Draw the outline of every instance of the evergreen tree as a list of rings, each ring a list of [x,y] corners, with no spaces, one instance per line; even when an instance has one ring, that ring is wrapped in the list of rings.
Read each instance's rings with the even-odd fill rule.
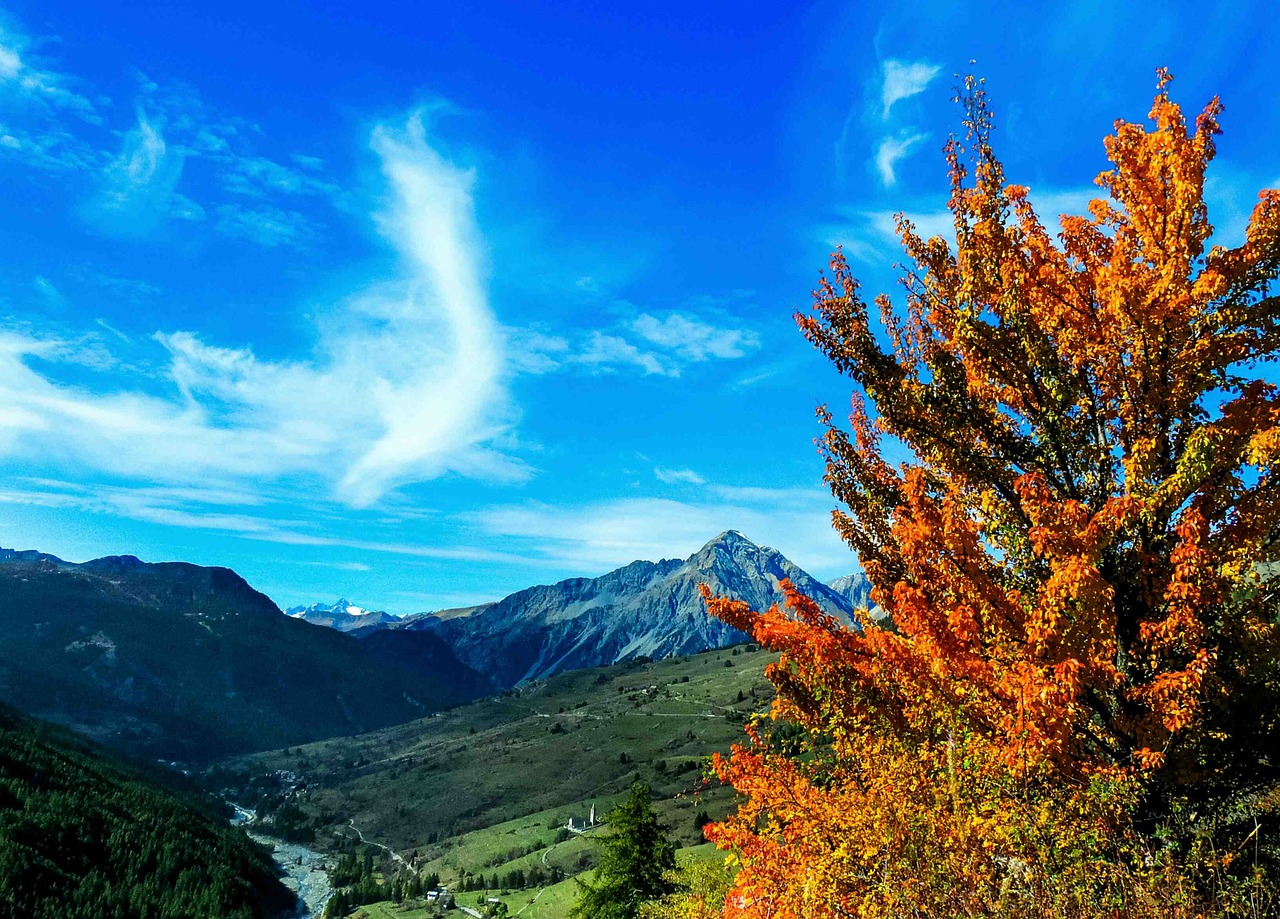
[[[641,903],[662,896],[670,891],[670,883],[665,874],[675,869],[675,849],[652,806],[650,788],[646,785],[638,783],[632,786],[628,799],[608,814],[604,822],[613,831],[601,840],[600,862],[592,883],[580,882],[579,897],[570,914],[571,919],[634,919]]]

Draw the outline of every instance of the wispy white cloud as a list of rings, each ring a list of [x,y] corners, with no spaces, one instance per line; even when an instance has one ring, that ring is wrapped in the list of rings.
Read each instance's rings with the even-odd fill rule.
[[[132,339],[130,337],[101,318],[97,318],[94,322],[99,326],[126,344],[133,344]]]
[[[44,276],[37,276],[33,283],[35,289],[45,301],[49,305],[55,308],[60,308],[66,303],[66,299],[54,283]]]
[[[130,303],[140,303],[155,297],[162,293],[161,288],[149,282],[108,272],[89,262],[73,261],[62,265],[62,273],[76,285],[91,289],[98,300],[105,291],[111,298]]]
[[[621,367],[636,367],[651,375],[679,376],[679,366],[651,351],[642,350],[631,342],[619,336],[592,331],[588,336],[584,346],[579,352],[569,355],[566,363],[588,367],[598,372],[612,372]]]
[[[756,331],[733,324],[731,320],[718,316],[715,324],[688,312],[674,311],[659,315],[643,312],[606,330],[592,330],[571,336],[545,334],[536,330],[508,329],[508,337],[520,340],[514,367],[517,371],[536,374],[575,369],[596,373],[612,373],[632,368],[653,376],[679,377],[686,365],[714,360],[731,360],[743,357],[761,347]]]
[[[319,170],[324,163],[313,157],[294,155],[295,161],[300,161],[301,168],[293,168],[262,156],[246,155],[237,157],[230,161],[228,170],[223,176],[223,184],[230,192],[249,197],[288,195],[309,195],[336,196],[340,191],[339,186],[326,178]]]
[[[218,230],[228,236],[246,239],[265,248],[287,247],[302,248],[316,238],[314,222],[299,211],[276,207],[264,206],[250,207],[238,204],[223,204],[216,208]]]
[[[22,105],[51,111],[58,110],[70,112],[89,124],[102,124],[102,119],[94,103],[88,98],[72,88],[73,82],[68,76],[59,72],[37,52],[37,43],[0,11],[0,94]]]
[[[40,40],[34,39],[0,10],[0,155],[45,172],[64,173],[97,168],[105,157],[77,133],[84,127],[101,125],[103,121],[99,108],[110,104],[107,100],[92,101],[75,89],[76,83],[39,52]]]
[[[320,227],[314,215],[299,208],[305,199],[321,199],[346,208],[350,206],[342,189],[321,171],[323,164],[318,158],[293,154],[294,167],[260,155],[235,153],[228,144],[207,154],[221,169],[221,184],[232,197],[217,207],[217,229],[225,235],[246,239],[267,248],[281,247],[304,248],[319,239]]]
[[[102,190],[85,207],[85,218],[100,228],[121,236],[146,236],[166,220],[202,221],[206,216],[202,207],[176,191],[183,172],[184,153],[169,147],[163,133],[163,125],[150,119],[139,108],[136,126],[125,134],[121,151],[105,168]]]
[[[485,446],[509,427],[510,413],[499,381],[504,368],[499,327],[487,300],[482,275],[482,243],[475,220],[472,190],[475,175],[446,161],[428,144],[422,116],[415,116],[402,131],[380,126],[372,142],[381,159],[385,176],[397,194],[393,207],[382,215],[382,225],[416,269],[410,304],[397,304],[390,324],[407,324],[409,336],[343,343],[366,373],[374,345],[408,365],[399,386],[382,381],[373,394],[383,431],[343,477],[341,489],[349,499],[365,504],[405,478],[432,478],[447,472],[491,478],[520,479],[529,475],[526,466]],[[423,345],[444,340],[445,349]]]
[[[260,542],[309,547],[349,549],[419,559],[459,561],[539,564],[539,560],[477,546],[460,545],[434,546],[358,537],[323,529],[307,521],[278,518],[255,512],[263,502],[262,496],[232,488],[203,489],[198,487],[89,485],[45,479],[29,479],[0,486],[0,505],[7,504],[70,509],[172,527],[224,533]]]
[[[20,56],[15,48],[0,43],[0,80],[9,81],[15,80],[22,70],[22,62]],[[9,37],[0,32],[0,41],[3,41]]]
[[[660,481],[667,484],[686,484],[701,485],[705,483],[705,479],[695,471],[690,469],[669,469],[661,467],[655,467],[654,472],[655,477]]]
[[[758,336],[752,330],[714,325],[689,314],[674,312],[660,318],[647,313],[639,316],[631,324],[632,329],[645,340],[664,349],[687,361],[700,362],[713,358],[724,359],[740,358],[760,347]]]
[[[56,126],[42,126],[32,130],[9,123],[0,122],[0,153],[31,168],[50,173],[73,173],[87,171],[98,168],[105,158],[98,151],[71,132]]]
[[[584,572],[608,570],[636,559],[685,558],[716,535],[727,529],[737,529],[756,542],[773,546],[793,561],[818,577],[834,577],[856,569],[856,557],[832,530],[830,512],[835,500],[821,490],[791,489],[753,489],[742,491],[708,486],[705,500],[679,501],[662,498],[621,499],[578,505],[525,504],[491,507],[465,516],[473,526],[524,552]]]
[[[914,147],[927,136],[923,133],[910,133],[905,135],[883,138],[875,155],[875,165],[883,185],[887,187],[895,186],[897,180],[895,172],[896,164],[910,154]]]
[[[898,102],[923,92],[929,84],[941,71],[941,67],[921,61],[912,62],[890,59],[882,63],[882,119],[887,120],[894,105]]]
[[[778,378],[791,362],[775,362],[771,364],[760,368],[737,379],[730,385],[733,390],[745,390],[767,380]]]
[[[163,85],[135,71],[132,123],[103,132],[113,111],[109,99],[91,99],[76,89],[81,83],[36,53],[39,44],[0,13],[0,155],[35,168],[72,177],[93,176],[97,190],[79,209],[88,223],[114,236],[151,237],[175,220],[199,223],[210,213],[209,230],[263,247],[307,248],[321,239],[324,209],[317,202],[351,211],[350,198],[325,174],[323,160],[297,152],[279,161],[254,150],[262,132],[242,118],[226,115],[204,102],[198,93],[180,84]],[[210,179],[195,191],[184,179],[184,164],[199,160]]]
[[[353,506],[369,505],[396,486],[450,474],[493,480],[520,480],[531,474],[527,465],[495,447],[515,421],[503,384],[505,356],[482,278],[482,246],[472,206],[473,175],[442,158],[429,143],[423,121],[415,116],[402,125],[378,127],[372,139],[392,200],[379,219],[383,232],[402,257],[404,277],[376,285],[323,314],[310,360],[260,359],[249,345],[214,346],[192,332],[157,333],[156,340],[165,347],[171,393],[156,392],[152,381],[125,377],[112,390],[91,390],[65,382],[45,362],[58,360],[60,344],[21,332],[0,333],[0,455],[59,455],[102,473],[174,483],[231,482],[298,477],[329,482],[334,497]],[[163,169],[162,141],[142,130],[120,165],[126,176],[154,176]]]
[[[559,335],[552,335],[532,329],[509,329],[503,329],[505,338],[512,346],[508,348],[509,367],[515,372],[538,375],[552,372],[560,368],[561,364],[570,355],[571,346],[567,338]]]
[[[367,564],[359,562],[327,561],[303,561],[298,563],[304,565],[311,567],[320,567],[352,572],[368,572],[372,570],[371,566]]]

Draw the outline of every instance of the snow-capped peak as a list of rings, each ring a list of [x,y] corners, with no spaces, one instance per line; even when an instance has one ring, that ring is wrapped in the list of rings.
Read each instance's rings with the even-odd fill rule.
[[[316,603],[306,606],[292,607],[285,611],[290,617],[304,620],[313,624],[330,627],[343,631],[370,626],[382,625],[397,621],[396,617],[383,611],[371,610],[353,604],[344,598],[332,604]]]

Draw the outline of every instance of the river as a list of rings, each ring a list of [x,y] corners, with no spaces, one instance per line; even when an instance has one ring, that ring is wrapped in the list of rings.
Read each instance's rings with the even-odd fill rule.
[[[272,857],[282,872],[282,882],[299,897],[299,908],[290,919],[307,919],[320,916],[333,893],[326,870],[326,857],[302,845],[277,839],[250,829],[255,816],[254,812],[234,804],[235,814],[233,824],[244,826],[252,839],[273,849]]]

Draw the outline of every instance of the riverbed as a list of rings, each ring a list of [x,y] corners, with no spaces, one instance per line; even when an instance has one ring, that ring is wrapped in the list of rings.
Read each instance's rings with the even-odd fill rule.
[[[232,822],[245,827],[251,839],[273,848],[272,856],[282,873],[281,882],[298,896],[299,908],[291,919],[308,919],[321,916],[325,907],[333,892],[326,869],[326,859],[323,855],[300,844],[284,841],[256,831],[251,827],[256,815],[252,811],[233,804],[236,812]]]

